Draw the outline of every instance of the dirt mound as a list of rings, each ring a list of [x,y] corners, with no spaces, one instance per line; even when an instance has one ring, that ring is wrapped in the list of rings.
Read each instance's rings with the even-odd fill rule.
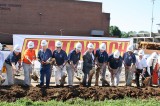
[[[90,88],[75,86],[72,88],[66,88],[68,87],[61,88],[51,87],[47,89],[46,88],[30,87],[28,88],[21,86],[16,85],[16,86],[9,87],[9,86],[0,87],[0,101],[4,101],[13,102],[20,98],[24,98],[24,97],[32,100],[33,101],[39,101],[37,100],[46,101],[53,100],[61,101],[59,100],[65,101],[69,99],[76,98],[81,98],[85,100],[90,99],[97,101],[102,101],[106,99],[122,99],[125,97],[137,98],[146,99],[150,97],[160,100],[160,88],[154,88],[150,87],[146,88],[140,88],[140,89],[132,87],[88,87]]]

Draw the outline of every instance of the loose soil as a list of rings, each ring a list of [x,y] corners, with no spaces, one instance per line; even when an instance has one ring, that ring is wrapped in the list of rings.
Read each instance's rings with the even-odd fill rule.
[[[81,98],[85,100],[87,100],[91,99],[95,101],[102,101],[106,99],[111,99],[115,100],[118,99],[122,99],[126,97],[134,98],[147,99],[151,97],[152,98],[156,98],[154,99],[160,100],[160,88],[152,87],[141,88],[129,87],[94,87],[96,86],[90,87],[85,87],[75,86],[72,88],[65,87],[61,88],[52,87],[48,88],[30,87],[26,87],[18,85],[14,85],[16,86],[0,86],[0,101],[14,102],[19,99],[22,98],[27,98],[32,100],[33,101],[49,101],[51,100],[64,101],[75,98]]]

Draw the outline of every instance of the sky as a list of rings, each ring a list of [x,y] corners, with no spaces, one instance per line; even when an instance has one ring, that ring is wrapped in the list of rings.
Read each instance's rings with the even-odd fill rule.
[[[154,8],[153,15],[154,20],[153,25],[153,30],[152,32],[157,32],[158,26],[155,24],[160,24],[160,0],[155,0],[154,5],[154,6],[153,5],[153,0],[81,0],[84,1],[90,1],[101,2],[103,3],[103,7],[102,11],[108,13],[110,13],[110,19],[111,17],[110,24],[111,25],[113,25],[118,26],[121,31],[125,31],[126,32],[131,31],[135,31],[137,32],[142,31],[146,31],[151,32],[151,27],[152,13],[152,7],[155,7]]]

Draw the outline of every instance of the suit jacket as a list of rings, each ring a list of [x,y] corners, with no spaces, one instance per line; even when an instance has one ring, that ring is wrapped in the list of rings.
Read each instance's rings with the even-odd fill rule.
[[[87,72],[91,70],[92,69],[93,61],[94,61],[90,53],[88,51],[84,53],[83,58],[83,72]],[[93,56],[94,56],[94,55],[93,54]]]

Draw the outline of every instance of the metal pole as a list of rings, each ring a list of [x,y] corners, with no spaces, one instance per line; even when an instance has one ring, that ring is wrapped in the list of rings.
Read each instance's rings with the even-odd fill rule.
[[[62,35],[62,29],[61,31],[61,37]]]
[[[62,33],[63,29],[60,29],[61,37],[63,33],[63,31]]]
[[[152,5],[152,15],[151,24],[151,28],[150,37],[152,37],[153,24],[154,20],[154,15],[153,17],[154,13],[154,4],[155,0],[152,0],[153,4]]]

